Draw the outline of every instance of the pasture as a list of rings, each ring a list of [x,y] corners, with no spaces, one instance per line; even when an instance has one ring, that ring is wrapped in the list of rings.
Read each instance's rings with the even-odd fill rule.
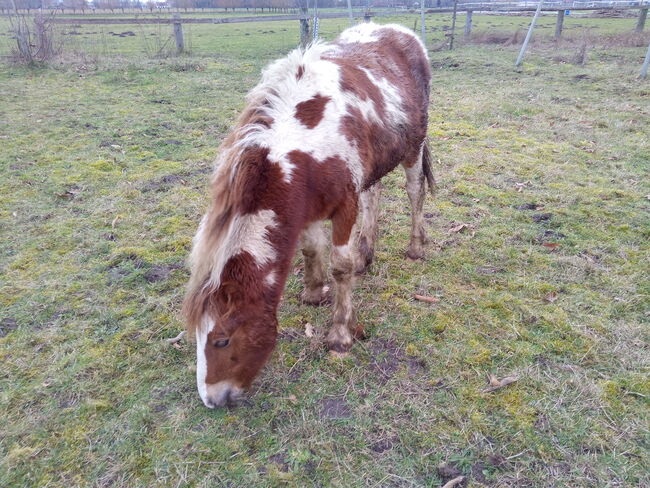
[[[194,344],[184,341],[174,346],[165,341],[182,330],[179,309],[188,275],[184,263],[199,219],[208,204],[207,183],[216,151],[265,65],[297,44],[298,22],[192,27],[192,55],[154,59],[139,35],[94,42],[75,36],[77,46],[51,67],[0,66],[0,486],[342,486],[439,486],[462,473],[470,486],[551,487],[649,486],[649,418],[650,82],[637,80],[649,35],[630,35],[636,19],[566,18],[566,41],[552,42],[554,19],[545,16],[522,69],[512,68],[519,45],[485,31],[510,33],[530,19],[475,16],[475,39],[453,51],[431,50],[433,72],[429,134],[438,189],[424,204],[430,242],[424,262],[404,259],[410,225],[403,173],[397,171],[384,180],[376,261],[368,274],[358,280],[354,299],[368,336],[345,360],[331,360],[323,345],[330,309],[301,305],[301,260],[297,258],[280,307],[279,345],[243,407],[208,411],[196,392]],[[433,48],[440,43],[449,18],[428,20]],[[347,25],[345,20],[322,22],[321,35],[330,40]],[[488,392],[488,376],[517,378],[508,385]],[[414,293],[435,298],[435,304],[413,300]],[[413,17],[403,17],[395,19],[412,28]]]

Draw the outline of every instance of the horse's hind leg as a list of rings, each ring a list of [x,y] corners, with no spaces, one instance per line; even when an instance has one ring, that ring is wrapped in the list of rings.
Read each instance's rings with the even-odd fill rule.
[[[358,250],[359,254],[355,270],[357,274],[361,274],[367,271],[374,258],[374,251],[377,235],[379,203],[382,183],[378,182],[369,189],[361,193],[360,199],[361,207],[361,211],[359,215],[359,221],[357,225],[359,229]]]
[[[302,252],[304,259],[304,290],[302,294],[302,298],[303,302],[314,305],[318,305],[326,301],[328,289],[326,285],[327,277],[325,265],[325,254],[327,243],[327,239],[321,222],[314,222],[302,233]]]
[[[333,323],[326,340],[329,349],[336,354],[344,354],[348,352],[352,345],[356,319],[352,301],[352,294],[354,279],[356,248],[356,238],[354,230],[357,213],[357,202],[355,198],[343,205],[332,218],[332,233],[331,270],[335,285],[333,313]]]
[[[427,240],[426,232],[424,227],[423,208],[426,191],[426,181],[423,168],[422,155],[421,153],[416,163],[409,167],[404,164],[407,182],[406,187],[412,210],[412,223],[410,241],[406,254],[411,259],[420,259],[424,257],[424,251],[423,247]]]

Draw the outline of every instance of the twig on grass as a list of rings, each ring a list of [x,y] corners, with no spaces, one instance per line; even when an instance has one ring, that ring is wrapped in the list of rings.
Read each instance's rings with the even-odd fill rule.
[[[465,480],[465,476],[459,476],[444,484],[441,488],[451,488],[461,483]]]
[[[441,300],[439,298],[427,296],[416,294],[414,294],[413,297],[416,300],[428,303],[437,303]]]
[[[173,345],[179,343],[185,335],[186,333],[186,331],[182,331],[175,337],[166,339],[166,342]]]
[[[502,380],[498,380],[494,375],[490,374],[488,380],[489,378],[489,386],[481,391],[485,392],[485,393],[494,391],[504,387],[519,380],[519,377],[515,376],[511,376],[503,378]]]

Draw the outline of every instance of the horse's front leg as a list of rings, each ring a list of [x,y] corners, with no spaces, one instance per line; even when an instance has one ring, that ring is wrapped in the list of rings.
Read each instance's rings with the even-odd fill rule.
[[[352,301],[352,294],[355,274],[356,240],[354,230],[358,206],[356,197],[345,203],[335,214],[332,219],[332,233],[331,270],[335,287],[334,294],[333,323],[326,340],[328,348],[336,355],[344,355],[351,349],[353,341],[353,333],[356,323],[356,319]]]

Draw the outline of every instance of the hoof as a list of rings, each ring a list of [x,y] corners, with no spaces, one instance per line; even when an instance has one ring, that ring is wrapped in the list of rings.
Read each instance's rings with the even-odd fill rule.
[[[348,357],[349,355],[349,351],[347,352],[338,352],[330,349],[329,353],[329,357],[335,360],[342,360]]]
[[[312,291],[304,290],[301,296],[301,301],[307,305],[316,306],[320,306],[325,305],[331,303],[331,297],[330,290],[329,286],[323,286],[320,290]]]
[[[371,261],[364,264],[358,266],[355,270],[355,274],[358,275],[362,275],[366,273],[369,269],[372,262],[373,261]]]
[[[406,257],[409,259],[414,261],[424,259],[425,255],[424,251],[420,249],[421,250],[416,250],[409,248],[406,252]]]
[[[331,355],[335,357],[344,357],[348,355],[351,349],[352,344],[347,344],[335,343],[327,341],[327,347]]]

